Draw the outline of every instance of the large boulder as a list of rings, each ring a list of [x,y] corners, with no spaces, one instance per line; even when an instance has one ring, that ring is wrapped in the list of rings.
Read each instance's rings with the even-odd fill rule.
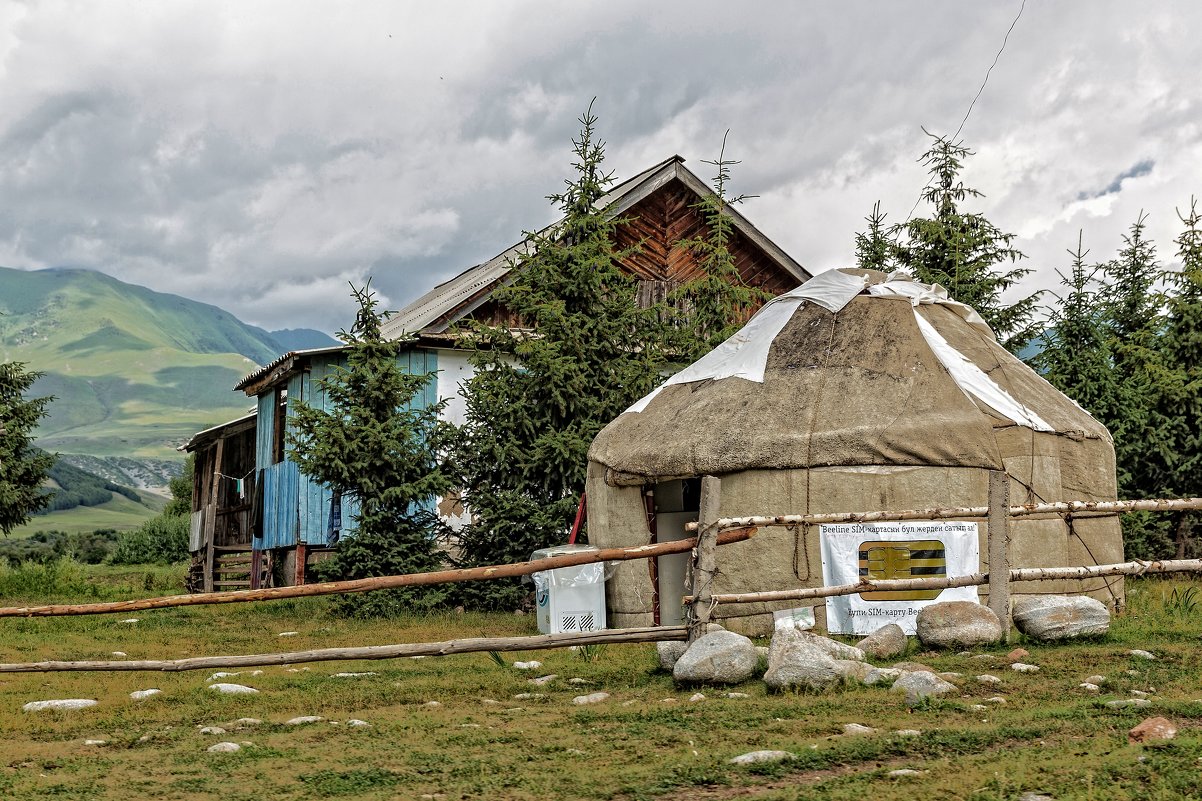
[[[850,680],[863,681],[872,667],[864,662],[864,653],[860,649],[813,633],[792,628],[781,628],[774,633],[768,652],[768,669],[764,677],[765,683],[772,689],[796,688],[817,690]]]
[[[861,649],[813,633],[792,628],[782,628],[774,632],[770,645],[768,658],[771,665],[774,650],[778,650],[792,643],[799,642],[804,642],[810,647],[818,649],[832,659],[841,660],[864,661],[865,655]]]
[[[1038,595],[1019,596],[1014,602],[1012,608],[1013,622],[1020,632],[1034,639],[1045,641],[1060,640],[1107,634],[1110,622],[1110,613],[1103,603],[1088,596]]]
[[[905,673],[895,681],[891,688],[892,692],[904,693],[907,706],[913,707],[927,697],[938,697],[957,690],[953,684],[942,679],[934,673],[927,671],[914,671]]]
[[[900,655],[904,652],[907,644],[907,636],[901,627],[894,623],[890,623],[883,626],[858,643],[858,648],[869,656],[878,659],[886,659]]]
[[[682,683],[735,684],[745,681],[753,675],[758,663],[758,655],[754,643],[748,638],[730,631],[720,630],[703,635],[688,646],[687,650],[676,660],[673,669],[674,680]]]
[[[656,644],[658,660],[661,669],[668,671],[672,671],[676,663],[688,648],[688,643],[681,641],[661,641]]]
[[[843,672],[836,660],[810,638],[780,636],[783,632],[778,632],[774,637],[770,648],[768,666],[764,679],[769,688],[777,690],[792,688],[819,690],[841,682]]]
[[[837,670],[842,678],[847,681],[855,681],[863,683],[867,683],[867,677],[876,669],[867,662],[852,660],[834,660]]]
[[[919,611],[916,621],[916,634],[923,644],[930,647],[960,650],[992,644],[1002,640],[1003,628],[996,614],[988,608],[972,601],[950,601],[927,605]]]

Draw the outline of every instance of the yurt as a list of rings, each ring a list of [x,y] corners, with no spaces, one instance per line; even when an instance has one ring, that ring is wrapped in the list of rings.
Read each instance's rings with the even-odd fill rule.
[[[987,506],[990,471],[1009,474],[1011,503],[1116,499],[1114,443],[1105,427],[1004,348],[974,309],[951,300],[942,288],[867,270],[832,270],[771,301],[736,335],[673,377],[602,429],[589,450],[588,495],[590,543],[604,547],[641,545],[686,537],[684,524],[697,518],[700,476],[719,476],[721,517]],[[823,586],[824,533],[810,525],[762,528],[750,541],[720,547],[714,594]],[[1011,567],[1079,566],[1123,561],[1119,518],[1105,514],[1065,517],[1055,514],[1013,518],[1008,548]],[[610,626],[625,627],[679,622],[687,555],[621,563],[606,587]],[[728,628],[750,634],[767,633],[783,615],[793,615],[801,601],[718,606],[713,614]],[[1114,608],[1123,606],[1122,578],[1013,584],[1012,593],[1087,593]],[[988,570],[987,525],[981,519],[969,537],[974,570]],[[812,609],[819,628],[827,623],[824,603]],[[969,591],[985,603],[985,588]]]

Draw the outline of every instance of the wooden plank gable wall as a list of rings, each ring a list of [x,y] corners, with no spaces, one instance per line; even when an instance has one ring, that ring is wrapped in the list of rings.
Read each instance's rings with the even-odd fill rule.
[[[699,200],[697,195],[678,181],[671,181],[631,207],[622,217],[627,221],[616,230],[615,249],[639,248],[622,261],[623,269],[639,281],[638,304],[645,308],[660,302],[667,302],[671,292],[684,283],[703,277],[704,272],[692,250],[677,246],[680,241],[707,236],[708,228],[700,211],[694,207]],[[775,296],[795,288],[800,281],[739,231],[733,230],[730,248],[742,281],[748,286],[760,288]],[[480,305],[468,318],[485,321],[493,325],[521,326],[521,322],[491,299]]]

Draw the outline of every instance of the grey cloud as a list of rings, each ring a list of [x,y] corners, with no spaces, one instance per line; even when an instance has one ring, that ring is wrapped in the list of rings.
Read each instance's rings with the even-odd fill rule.
[[[0,85],[0,195],[0,264],[30,267],[73,263],[213,303],[263,327],[340,327],[351,313],[344,283],[368,277],[395,308],[556,217],[546,198],[570,174],[570,137],[592,96],[611,167],[621,180],[675,152],[706,179],[727,128],[735,191],[759,194],[743,211],[800,262],[816,269],[847,263],[863,217],[879,197],[892,222],[904,219],[925,179],[916,159],[928,144],[919,127],[954,132],[1017,7],[953,2],[732,6],[715,2],[659,3],[618,0],[603,5],[542,3],[433,6],[418,11],[368,3],[338,12],[214,4],[201,13],[162,5],[146,28],[126,25],[118,14],[33,6],[8,43]],[[965,181],[986,193],[979,206],[1004,229],[1022,231],[1036,285],[1050,274],[1077,227],[1096,228],[1096,253],[1107,249],[1139,207],[1152,209],[1154,224],[1169,226],[1172,206],[1186,202],[1202,156],[1202,91],[1184,76],[1202,53],[1194,37],[1202,12],[1188,3],[1131,16],[1122,2],[1029,4],[962,135],[978,154],[968,164]],[[1158,181],[1125,181],[1146,161]]]
[[[1077,200],[1089,200],[1120,192],[1123,186],[1124,181],[1131,178],[1135,178],[1150,174],[1155,166],[1155,161],[1151,159],[1143,159],[1117,175],[1113,180],[1102,189],[1091,191],[1083,191],[1077,194]]]

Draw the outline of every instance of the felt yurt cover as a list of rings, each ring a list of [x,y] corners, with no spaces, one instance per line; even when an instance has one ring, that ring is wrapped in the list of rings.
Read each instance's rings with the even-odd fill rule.
[[[602,546],[646,543],[647,520],[636,490],[669,480],[710,475],[723,476],[722,515],[836,512],[986,504],[988,470],[1010,473],[1012,502],[1115,499],[1114,447],[1105,426],[1002,347],[976,311],[951,299],[941,287],[865,270],[832,270],[769,302],[741,331],[631,407],[600,432],[589,451],[590,540]],[[1061,519],[1014,521],[1012,565],[1047,566],[1121,560],[1122,546],[1117,520],[1110,516],[1066,527]],[[772,562],[750,555],[772,545],[762,540],[722,549],[725,592],[822,584],[797,568],[772,572]],[[625,568],[610,599],[646,621],[645,571]],[[1073,585],[1062,589],[1097,592],[1112,603],[1121,603],[1121,588]],[[744,572],[730,559],[739,552],[758,565]]]

